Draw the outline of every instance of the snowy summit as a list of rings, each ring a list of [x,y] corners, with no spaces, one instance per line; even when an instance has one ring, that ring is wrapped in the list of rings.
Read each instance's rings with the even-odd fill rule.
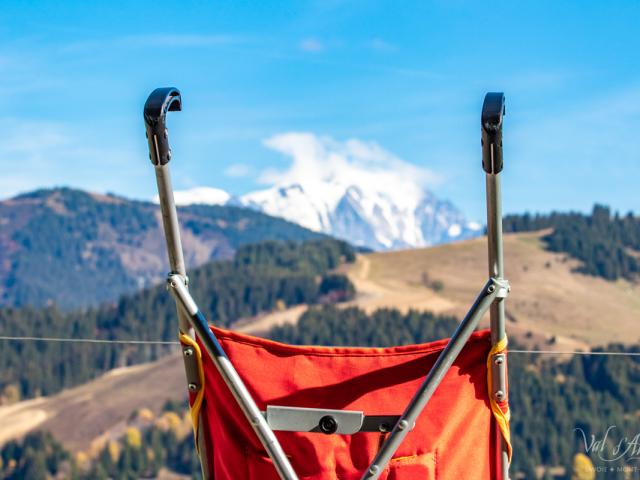
[[[267,146],[292,158],[292,165],[285,171],[270,170],[262,174],[260,181],[272,185],[268,188],[232,198],[222,190],[202,188],[176,192],[177,204],[202,203],[226,203],[244,206],[287,219],[310,229],[344,239],[353,244],[379,250],[427,246],[477,236],[480,232],[480,225],[467,221],[459,210],[448,201],[439,200],[424,187],[435,178],[430,172],[399,159],[374,143],[367,143],[357,140],[341,142],[307,133],[289,133],[273,137],[265,142]]]

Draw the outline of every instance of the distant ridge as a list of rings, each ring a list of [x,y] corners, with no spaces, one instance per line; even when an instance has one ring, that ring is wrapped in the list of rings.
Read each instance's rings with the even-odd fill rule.
[[[35,190],[0,202],[0,305],[22,306],[26,305],[41,306],[53,303],[65,309],[94,305],[101,302],[116,300],[120,295],[161,281],[168,270],[158,205],[111,195],[101,195],[68,188]],[[210,260],[231,258],[238,245],[268,240],[308,240],[323,236],[291,223],[243,207],[195,205],[181,209],[180,216],[187,264],[191,267],[200,265]]]
[[[239,197],[233,197],[218,189],[203,187],[176,192],[176,201],[183,205],[198,203],[214,205],[233,205],[246,207],[288,220],[314,231],[324,233],[347,241],[355,245],[377,250],[391,250],[433,245],[471,238],[481,234],[481,226],[466,219],[460,210],[450,202],[439,199],[429,191],[412,189],[394,194],[370,185],[350,184],[339,179],[328,181],[319,180],[278,186],[249,193]]]

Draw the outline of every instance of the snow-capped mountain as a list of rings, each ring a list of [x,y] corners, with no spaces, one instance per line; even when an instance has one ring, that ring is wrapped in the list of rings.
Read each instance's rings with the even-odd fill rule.
[[[462,213],[451,203],[437,198],[424,187],[437,177],[427,170],[399,159],[376,144],[353,140],[341,142],[307,133],[287,133],[270,138],[265,142],[266,146],[292,158],[292,163],[286,171],[265,171],[258,180],[273,186],[230,199],[223,191],[211,188],[209,196],[206,189],[176,192],[176,203],[200,203],[231,204],[252,208],[274,216],[278,216],[313,230],[344,239],[353,244],[377,250],[427,246],[477,236],[482,232],[479,224],[467,221]]]
[[[386,193],[368,190],[356,185],[343,186],[326,183],[314,183],[310,185],[295,184],[256,191],[239,197],[232,197],[220,190],[200,188],[194,191],[189,190],[176,192],[176,203],[182,205],[196,203],[238,205],[258,210],[273,216],[281,217],[310,229],[344,239],[355,245],[381,250],[426,246],[469,238],[481,234],[481,227],[476,223],[467,221],[462,213],[449,202],[440,200],[427,191],[410,202],[398,202]]]
[[[341,189],[338,185],[312,185],[293,184],[250,193],[232,201],[236,204],[255,209],[274,216],[279,216],[313,230],[344,239],[353,244],[377,250],[395,249],[426,246],[474,237],[481,233],[481,227],[476,223],[467,221],[459,210],[449,202],[440,200],[427,191],[410,202],[398,202],[383,192],[368,191],[354,184]]]

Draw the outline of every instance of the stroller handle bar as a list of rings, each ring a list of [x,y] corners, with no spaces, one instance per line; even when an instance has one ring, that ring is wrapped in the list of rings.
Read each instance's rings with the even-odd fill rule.
[[[505,98],[503,93],[499,92],[490,92],[486,94],[483,105],[481,118],[482,136],[482,165],[486,173],[491,174],[496,174],[503,170],[502,135],[503,117],[505,113]]]
[[[486,311],[490,311],[491,338],[494,348],[506,342],[504,300],[510,287],[504,276],[502,230],[501,184],[500,173],[503,168],[502,133],[505,99],[503,93],[486,93],[481,115],[482,145],[482,163],[486,176],[488,257],[489,261],[489,279],[444,349],[384,441],[360,480],[378,480],[422,412]],[[169,286],[176,300],[180,332],[193,337],[195,332],[270,458],[280,478],[284,480],[299,480],[288,458],[269,424],[189,293],[176,206],[174,200],[168,164],[171,158],[166,121],[167,112],[182,110],[181,94],[177,88],[169,87],[154,89],[144,105],[144,117],[151,161],[154,166],[170,267]],[[492,375],[490,396],[504,399],[507,386],[506,370],[506,358],[500,350],[491,360]],[[196,429],[196,437],[204,478],[213,478],[213,465],[208,454],[213,446],[205,429]],[[507,436],[501,436],[498,469],[502,480],[509,480],[510,443]],[[189,363],[192,356],[185,356],[187,379],[195,367]],[[197,422],[203,423],[201,411]],[[193,383],[200,388],[204,386]]]
[[[146,130],[146,134],[149,145],[150,157],[151,162],[156,166],[166,165],[171,160],[171,151],[168,140],[168,134],[166,126],[166,116],[168,111],[181,111],[182,105],[181,95],[178,89],[171,87],[156,88],[149,96],[144,106],[144,117]]]

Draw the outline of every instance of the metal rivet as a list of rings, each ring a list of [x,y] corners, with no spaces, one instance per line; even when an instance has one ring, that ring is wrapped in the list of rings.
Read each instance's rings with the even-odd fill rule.
[[[189,383],[188,385],[188,389],[192,392],[194,392],[198,390],[198,385],[194,383]]]
[[[488,291],[489,293],[493,293],[496,289],[495,284],[494,286],[493,284],[488,287]]]
[[[502,355],[497,355],[494,361],[496,365],[500,365],[504,363],[504,356]]]
[[[381,423],[379,426],[379,431],[383,433],[386,433],[390,431],[391,429],[391,428],[388,424],[384,423]]]
[[[327,434],[332,434],[336,432],[338,428],[338,423],[332,415],[326,415],[321,418],[319,422],[319,428],[322,433]]]
[[[408,422],[405,420],[401,420],[398,424],[398,428],[399,430],[403,430],[407,428],[408,426]]]
[[[497,401],[501,401],[504,400],[504,392],[500,390],[499,390],[495,393],[495,397]]]
[[[369,473],[373,475],[377,474],[379,471],[379,466],[375,465],[374,465],[369,469]]]
[[[194,353],[193,349],[191,348],[187,348],[183,350],[183,352],[184,356],[189,357],[193,355]]]

